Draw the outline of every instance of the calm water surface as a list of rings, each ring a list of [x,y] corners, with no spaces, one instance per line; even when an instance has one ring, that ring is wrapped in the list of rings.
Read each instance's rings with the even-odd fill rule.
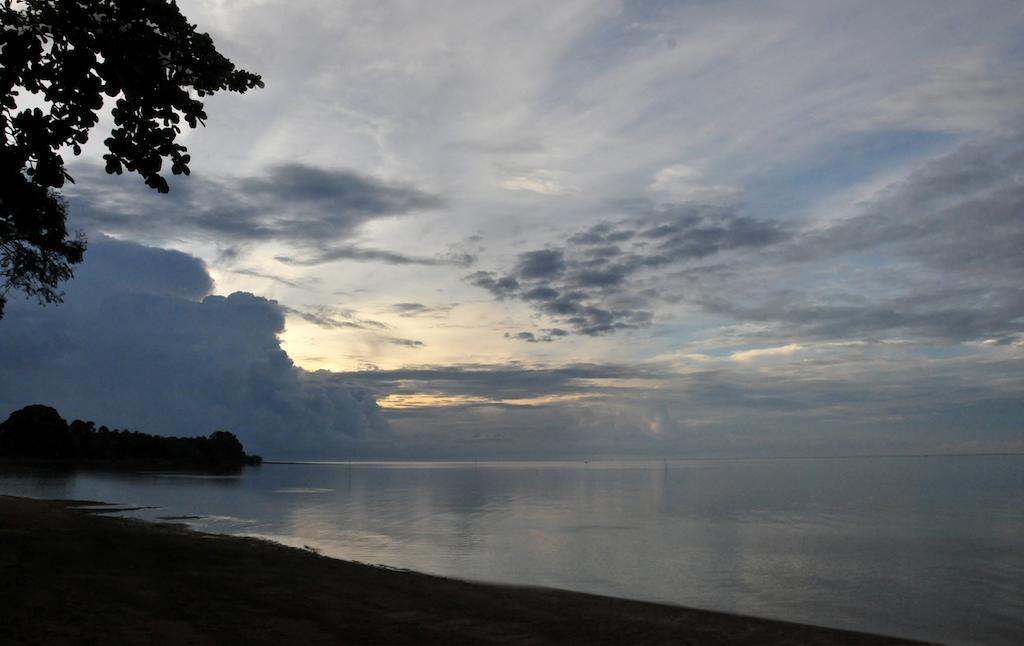
[[[229,477],[157,472],[58,472],[0,467],[0,493],[38,497],[91,499],[157,508],[133,513],[143,517],[202,515],[190,523],[205,531],[263,536],[289,544],[312,546],[327,555],[474,580],[542,585],[957,643],[1024,644],[1024,457],[1018,456],[831,459],[573,463],[399,463],[269,464]]]

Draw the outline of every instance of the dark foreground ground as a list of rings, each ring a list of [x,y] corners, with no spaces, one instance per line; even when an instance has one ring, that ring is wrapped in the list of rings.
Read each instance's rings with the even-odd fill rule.
[[[179,526],[100,516],[73,509],[75,503],[0,496],[0,642],[11,644],[413,644],[857,644],[894,644],[911,642],[851,632],[554,590],[476,584],[336,560],[259,540],[203,534]]]

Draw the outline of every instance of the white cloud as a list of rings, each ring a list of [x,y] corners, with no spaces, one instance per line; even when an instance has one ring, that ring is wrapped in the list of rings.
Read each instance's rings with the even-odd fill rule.
[[[792,355],[802,350],[804,346],[794,343],[783,346],[762,348],[733,352],[730,356],[731,359],[741,362],[748,362],[766,358],[785,357]]]
[[[501,186],[506,189],[516,191],[524,191],[547,195],[561,195],[575,191],[574,187],[566,185],[557,179],[554,173],[542,169],[525,174],[508,177],[501,182]]]
[[[965,53],[959,52],[927,67],[921,79],[902,88],[880,100],[873,120],[875,126],[894,126],[916,128],[926,127],[941,130],[998,130],[1014,122],[1019,114],[1019,103],[1024,92],[1024,67],[1019,60],[1010,62],[1003,60],[998,51],[992,51],[987,47],[977,47]]]
[[[723,184],[714,184],[704,181],[703,173],[691,166],[683,164],[674,164],[661,169],[655,174],[653,182],[649,186],[650,190],[665,194],[670,199],[677,202],[691,202],[712,203],[722,201],[736,196],[741,192],[738,188]]]

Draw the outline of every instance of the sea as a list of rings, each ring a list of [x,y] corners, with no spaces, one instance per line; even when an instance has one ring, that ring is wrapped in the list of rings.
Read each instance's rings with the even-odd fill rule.
[[[353,462],[273,463],[231,474],[154,471],[53,470],[0,465],[0,493],[41,498],[97,500],[139,509],[118,513],[153,520],[183,522],[207,532],[261,537],[340,558],[470,580],[551,587],[957,644],[1024,644],[1024,455],[771,459],[533,462]]]

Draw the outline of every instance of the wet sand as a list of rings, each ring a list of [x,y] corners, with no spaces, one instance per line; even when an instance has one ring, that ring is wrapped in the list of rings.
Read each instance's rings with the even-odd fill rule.
[[[147,522],[92,513],[74,508],[83,502],[35,500],[0,495],[0,641],[6,644],[413,644],[795,644],[901,644],[917,642],[818,627],[556,590],[471,583],[338,560],[260,540],[199,533],[179,524]]]

